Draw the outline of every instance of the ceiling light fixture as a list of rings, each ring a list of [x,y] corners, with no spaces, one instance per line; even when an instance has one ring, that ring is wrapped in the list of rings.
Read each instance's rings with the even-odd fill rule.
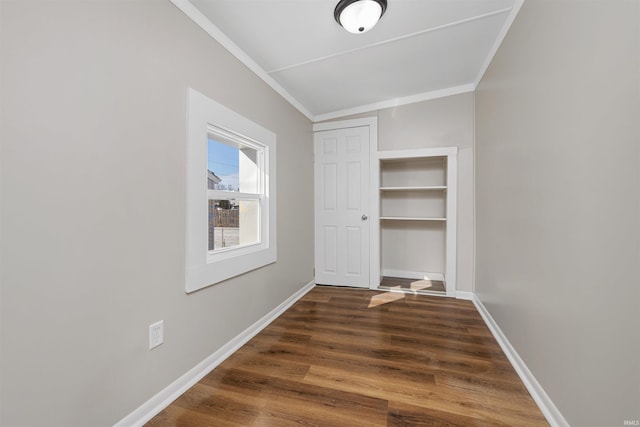
[[[387,6],[387,0],[340,0],[334,11],[334,18],[341,26],[351,33],[358,34],[366,32],[375,26],[386,10]]]

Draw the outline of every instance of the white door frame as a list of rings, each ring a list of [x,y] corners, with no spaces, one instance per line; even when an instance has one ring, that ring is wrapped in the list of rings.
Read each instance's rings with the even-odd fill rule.
[[[377,289],[381,279],[380,274],[379,224],[379,199],[378,195],[379,179],[379,173],[373,174],[373,165],[378,163],[377,156],[378,146],[377,117],[368,117],[364,118],[319,123],[313,125],[313,132],[343,129],[357,127],[369,126],[370,143],[369,155],[370,173],[371,180],[369,186],[370,196],[369,219],[370,223],[369,228],[370,247],[369,258],[369,289]]]

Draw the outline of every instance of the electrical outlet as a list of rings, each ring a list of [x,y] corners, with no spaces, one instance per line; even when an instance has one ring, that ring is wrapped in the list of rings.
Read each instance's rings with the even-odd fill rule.
[[[163,342],[163,321],[161,320],[155,323],[154,323],[149,326],[149,349],[152,349],[162,344]]]

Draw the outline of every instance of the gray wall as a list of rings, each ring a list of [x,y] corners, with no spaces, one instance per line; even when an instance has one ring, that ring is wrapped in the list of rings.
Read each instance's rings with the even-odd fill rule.
[[[574,426],[620,426],[626,420],[640,420],[640,342],[639,323],[640,205],[640,1],[541,1],[526,1],[476,92],[476,170],[477,234],[476,293],[569,423]]]
[[[141,1],[1,2],[1,213],[1,407],[0,426],[108,426],[118,421],[313,279],[312,124],[167,1]],[[189,295],[184,290],[186,115],[186,92],[189,85],[277,134],[278,226],[278,263]],[[164,319],[165,344],[148,351],[148,324]]]

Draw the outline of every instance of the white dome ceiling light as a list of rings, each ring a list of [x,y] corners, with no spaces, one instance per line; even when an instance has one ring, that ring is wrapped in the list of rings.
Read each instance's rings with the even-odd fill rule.
[[[350,33],[358,34],[367,32],[374,27],[385,12],[387,7],[387,0],[340,0],[334,11],[334,17],[337,22]]]

